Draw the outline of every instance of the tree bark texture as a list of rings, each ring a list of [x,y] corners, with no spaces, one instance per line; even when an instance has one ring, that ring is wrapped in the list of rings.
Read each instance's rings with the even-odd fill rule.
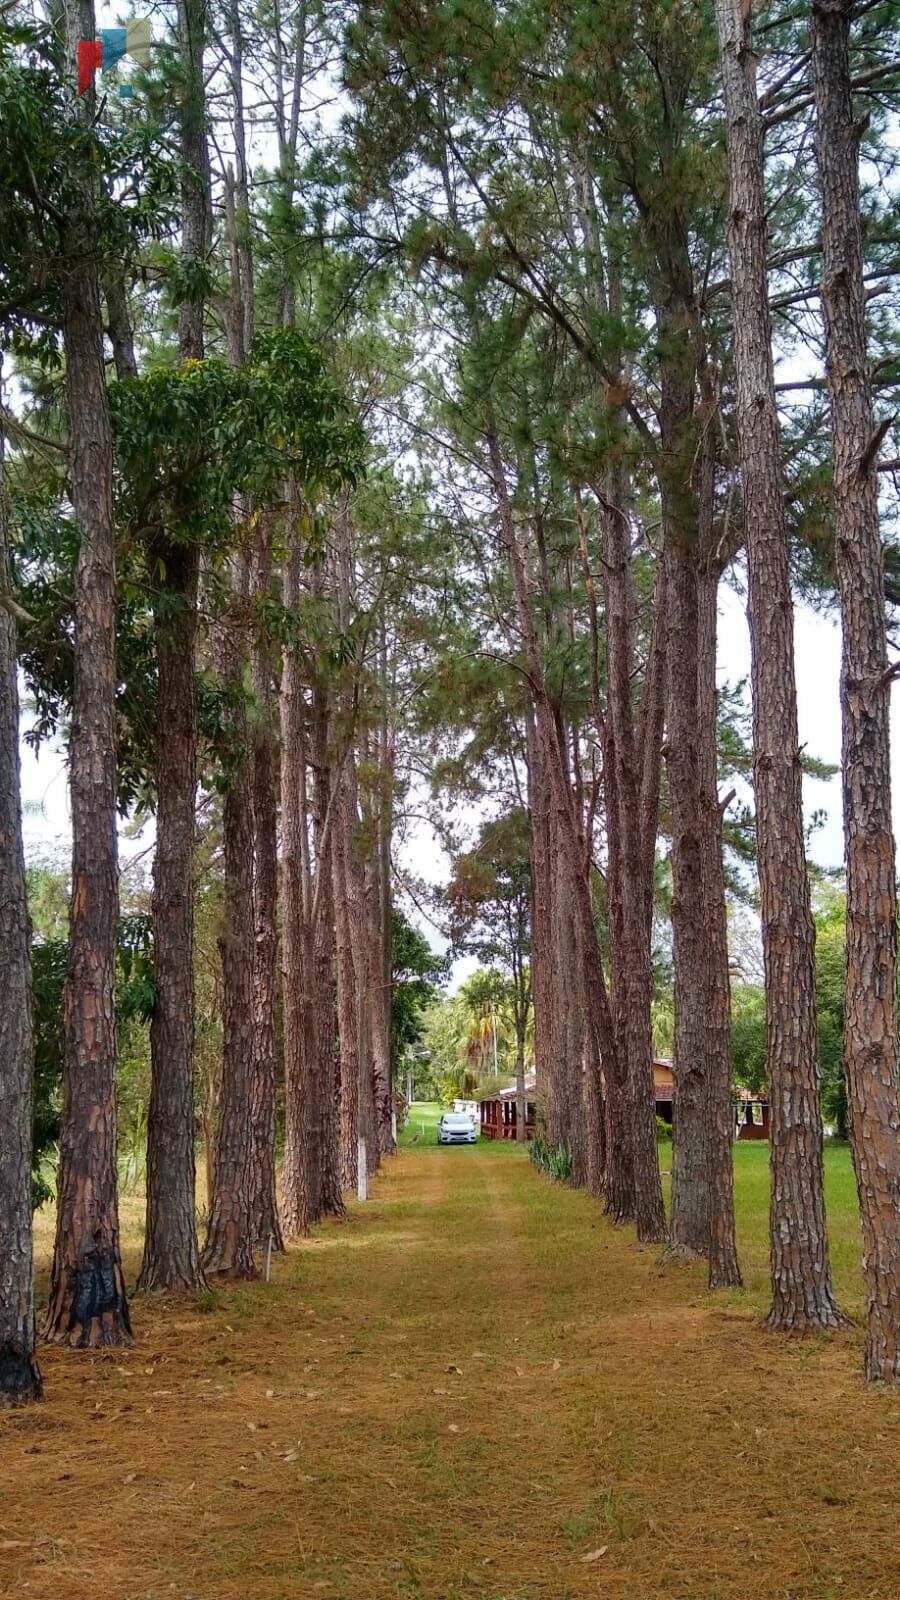
[[[615,773],[616,809],[608,808],[608,828],[618,832],[621,897],[621,945],[614,953],[621,975],[623,1003],[622,1034],[627,1092],[628,1132],[632,1149],[635,1219],[641,1242],[661,1242],[667,1235],[657,1148],[652,1065],[650,929],[646,885],[647,851],[641,835],[641,787],[632,692],[634,614],[628,524],[618,470],[610,471],[601,504],[604,552],[603,582],[605,609],[607,662],[607,721]]]
[[[556,1055],[550,1095],[550,1135],[554,1142],[566,1144],[572,1153],[573,1182],[584,1183],[590,1170],[585,1142],[584,1027],[591,1030],[589,1061],[602,1063],[603,1090],[617,1083],[619,1070],[616,1038],[595,925],[590,882],[590,862],[576,814],[563,732],[546,687],[522,552],[519,544],[497,431],[491,422],[486,435],[504,549],[509,565],[534,704],[534,741],[549,808],[548,859],[552,869],[551,926],[554,965],[552,1033]],[[631,1144],[616,1116],[622,1104],[614,1094],[605,1099],[605,1172],[619,1160],[624,1171],[630,1170]],[[599,1073],[592,1083],[586,1107],[595,1113]],[[598,1136],[595,1114],[591,1120],[591,1136]],[[596,1152],[591,1156],[590,1171],[596,1171]]]
[[[158,680],[155,733],[156,815],[153,904],[155,1002],[150,1034],[151,1082],[147,1146],[147,1223],[139,1286],[146,1290],[197,1290],[204,1285],[196,1223],[194,1064],[194,895],[193,872],[197,770],[196,667],[199,547],[161,533],[148,546],[152,580],[158,588],[154,625]],[[197,0],[178,0],[179,47],[186,83],[180,114],[182,256],[191,263],[204,263],[209,239],[208,163],[204,82],[204,6]],[[185,297],[179,308],[179,352],[182,362],[204,359],[204,304],[202,296]],[[117,312],[117,300],[107,295],[111,324]]]
[[[773,1301],[768,1320],[771,1329],[800,1330],[836,1327],[842,1319],[833,1292],[825,1219],[821,1117],[816,1033],[814,935],[805,854],[793,643],[793,624],[779,426],[774,380],[766,264],[766,211],[763,174],[763,145],[749,9],[738,0],[716,0],[726,116],[729,187],[728,242],[735,343],[737,420],[749,582],[755,800],[766,994],[767,1074],[771,1113],[771,1171],[770,1246]]]
[[[198,560],[196,546],[163,540],[159,554],[166,570],[166,602],[157,608],[154,622],[157,665],[156,757],[157,799],[153,902],[155,1002],[150,1031],[151,1075],[147,1157],[147,1223],[139,1286],[146,1290],[196,1290],[203,1285],[196,1225],[195,1163],[193,930],[194,920],[193,855],[194,851],[197,737],[194,670],[197,627]]]
[[[718,569],[709,558],[698,578],[698,697],[697,742],[699,759],[702,817],[700,834],[707,945],[707,989],[706,1004],[708,1186],[709,1208],[709,1288],[740,1287],[741,1277],[736,1247],[733,1178],[734,1114],[731,1061],[731,1006],[721,808],[718,793],[718,764],[716,654]]]
[[[554,818],[551,836],[560,852],[550,855],[556,863],[556,887],[552,901],[554,1033],[557,1047],[553,1081],[554,1143],[567,1148],[571,1154],[572,1180],[577,1186],[585,1182],[587,1171],[587,1150],[585,1134],[582,1076],[586,1015],[583,999],[586,960],[590,957],[584,950],[583,929],[578,918],[574,896],[579,892],[572,876],[571,855],[566,853],[565,842],[558,818]]]
[[[0,996],[0,1127],[4,1132],[0,1145],[0,1407],[40,1399],[43,1387],[35,1353],[31,1185],[33,1049],[29,920],[21,820],[16,628],[12,615],[0,605]],[[3,436],[0,432],[0,596],[8,592],[10,582]]]
[[[708,1058],[707,1019],[710,953],[701,865],[705,816],[701,802],[699,734],[699,572],[702,534],[697,481],[710,457],[709,428],[702,434],[695,415],[698,337],[688,241],[677,225],[657,239],[658,268],[661,280],[657,313],[660,349],[660,444],[658,474],[662,517],[669,645],[666,702],[666,752],[671,816],[672,922],[675,1014],[672,1178],[669,1249],[674,1255],[707,1256],[709,1246],[708,1131]]]
[[[335,911],[332,854],[334,846],[333,778],[331,740],[332,718],[329,687],[320,681],[314,688],[312,699],[313,826],[316,866],[316,903],[311,935],[313,986],[310,998],[312,1025],[308,1063],[309,1100],[315,1115],[310,1127],[309,1165],[315,1176],[315,1214],[341,1216],[345,1213],[340,1178],[339,1064],[337,1042],[335,967]]]
[[[550,1137],[549,1115],[556,1051],[554,1035],[552,925],[552,876],[550,852],[550,804],[540,747],[537,739],[533,709],[529,704],[526,713],[528,764],[528,804],[530,823],[531,939],[532,978],[534,997],[534,1056],[538,1113],[542,1121],[541,1131]]]
[[[116,809],[116,596],[112,442],[106,388],[93,185],[86,178],[61,226],[61,269],[72,502],[80,533],[74,592],[74,680],[69,762],[72,827],[72,881],[68,970],[64,998],[65,1050],[56,1233],[49,1305],[43,1329],[46,1339],[79,1347],[131,1343],[131,1330],[120,1251],[117,1188],[115,975],[118,908]],[[93,6],[86,0],[67,19],[72,36],[94,38]],[[92,114],[91,94],[85,95],[84,116]]]
[[[301,657],[298,644],[290,639],[284,646],[280,694],[282,837],[282,986],[285,1076],[285,1147],[282,1177],[282,1207],[284,1232],[290,1237],[302,1236],[309,1228],[311,1208],[306,1160],[309,1141],[305,1124],[310,1113],[304,1071],[304,1029],[309,1018],[303,995],[310,976],[306,932],[311,887],[305,879],[304,852],[306,764],[304,758],[306,716]],[[289,615],[295,612],[299,597],[301,562],[299,543],[294,533],[283,571],[283,602]]]
[[[817,121],[816,148],[822,204],[823,279],[822,295],[826,340],[826,367],[833,439],[836,560],[842,611],[842,770],[847,891],[844,1050],[851,1145],[861,1208],[864,1272],[867,1292],[866,1373],[868,1380],[900,1383],[900,1109],[897,1076],[896,956],[897,936],[895,860],[891,810],[890,697],[885,623],[883,553],[879,519],[876,459],[878,444],[867,350],[863,240],[859,198],[859,128],[854,119],[850,64],[850,27],[855,7],[846,0],[814,0],[812,7],[812,52]]]
[[[380,973],[380,965],[373,956],[367,912],[365,870],[357,852],[359,814],[358,785],[355,751],[351,749],[347,754],[344,765],[344,868],[348,899],[347,908],[352,967],[355,989],[355,1024],[357,1032],[358,1098],[357,1112],[358,1138],[365,1141],[368,1175],[373,1176],[381,1163],[377,1125],[377,1094],[379,1086],[376,1080],[375,1026],[373,995]]]
[[[273,721],[272,662],[260,619],[255,620],[251,650],[251,670],[254,698],[253,759],[254,914],[255,922],[253,1072],[250,1101],[250,1201],[254,1241],[284,1249],[278,1208],[276,1174],[276,1079],[275,1012],[277,977],[277,912],[278,878],[277,805],[275,770],[275,735]],[[257,599],[268,594],[271,581],[270,529],[262,522],[252,562],[251,591]]]
[[[314,1092],[317,1109],[317,1144],[319,1175],[319,1210],[322,1215],[343,1216],[345,1212],[341,1183],[340,1062],[337,1027],[335,984],[335,917],[332,861],[333,833],[325,834],[325,821],[330,784],[330,769],[325,768],[317,781],[321,796],[317,808],[317,829],[319,841],[319,869],[322,873],[322,906],[315,930],[314,956],[316,981],[315,1024]]]
[[[673,1141],[669,1250],[677,1254],[707,1256],[709,1242],[708,1147],[708,1064],[707,1035],[709,956],[702,871],[702,812],[698,744],[698,580],[696,551],[672,546],[666,551],[669,638],[666,748],[672,831],[672,926],[675,1007]]]
[[[634,1174],[632,1146],[628,1128],[627,1084],[624,1044],[626,998],[620,960],[615,954],[623,948],[622,888],[620,831],[616,825],[618,813],[617,767],[607,725],[604,729],[603,756],[607,816],[614,820],[607,827],[608,932],[610,951],[610,1002],[611,1026],[616,1042],[616,1050],[603,1060],[605,1165],[604,1184],[605,1211],[616,1224],[631,1220],[635,1213]]]
[[[233,692],[233,734],[235,759],[223,803],[224,909],[219,944],[222,968],[223,1056],[212,1204],[202,1263],[207,1274],[239,1278],[254,1276],[250,1112],[253,1073],[254,989],[253,844],[252,777],[249,730],[243,696],[243,666],[247,656],[247,575],[245,558],[239,559],[227,612],[218,625],[217,656],[220,681]]]
[[[390,1015],[390,988],[385,983],[384,960],[383,894],[380,863],[376,854],[364,863],[364,938],[368,971],[368,988],[365,1001],[371,1034],[373,1091],[374,1137],[379,1156],[390,1154],[392,1147],[391,1110]]]
[[[708,394],[705,336],[698,313],[688,231],[682,218],[648,212],[645,221],[655,261],[660,355],[660,432],[658,466],[663,531],[668,641],[666,744],[672,839],[674,994],[675,998],[674,1105],[670,1248],[674,1254],[708,1255],[710,1284],[739,1283],[734,1233],[732,1158],[733,1132],[730,1050],[730,1003],[718,773],[716,702],[716,598],[718,571],[715,518],[716,461],[715,396]],[[664,93],[671,90],[679,66],[664,51],[661,69]],[[680,150],[683,129],[677,110],[669,130]]]
[[[333,891],[335,914],[337,1006],[338,1028],[340,1048],[340,1133],[342,1189],[349,1191],[357,1187],[358,1140],[360,1129],[360,1033],[357,1012],[357,985],[351,925],[351,898],[346,789],[341,776],[332,849]]]
[[[391,844],[394,802],[395,754],[391,717],[392,693],[390,679],[385,618],[383,612],[380,621],[379,660],[379,684],[380,706],[376,745],[378,769],[378,782],[372,805],[374,816],[374,845],[372,857],[372,935],[377,971],[377,1011],[378,1051],[382,1084],[378,1107],[378,1136],[381,1155],[392,1154],[395,1148],[394,1125],[394,1074],[392,1012],[392,988],[393,984]]]

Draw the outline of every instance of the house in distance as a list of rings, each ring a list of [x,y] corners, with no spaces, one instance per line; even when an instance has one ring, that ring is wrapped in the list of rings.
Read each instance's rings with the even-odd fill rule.
[[[483,1138],[516,1140],[517,1130],[516,1085],[511,1085],[484,1097],[480,1103],[480,1130]],[[754,1093],[744,1088],[734,1090],[735,1140],[769,1139],[769,1105],[766,1093]],[[671,1059],[655,1058],[653,1062],[653,1080],[657,1116],[671,1127],[673,1119],[674,1079]],[[536,1076],[532,1073],[526,1076],[526,1139],[534,1137],[536,1122]]]
[[[754,1093],[744,1088],[735,1088],[734,1093],[735,1139],[740,1140],[761,1139],[766,1141],[769,1137],[769,1102],[765,1092]],[[671,1060],[665,1058],[656,1058],[653,1063],[654,1091],[657,1115],[665,1122],[671,1126],[673,1115],[674,1091],[674,1079]]]
[[[480,1103],[480,1129],[482,1137],[493,1139],[501,1138],[515,1140],[517,1136],[517,1098],[515,1084],[484,1097]],[[536,1104],[535,1100],[536,1080],[534,1072],[525,1077],[526,1105],[526,1117],[525,1130],[527,1140],[534,1137],[536,1123]]]

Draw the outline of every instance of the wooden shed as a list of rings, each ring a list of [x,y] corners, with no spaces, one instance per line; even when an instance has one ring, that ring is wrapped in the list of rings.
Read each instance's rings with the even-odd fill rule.
[[[517,1092],[514,1084],[482,1099],[480,1103],[480,1129],[482,1137],[493,1139],[517,1139]],[[534,1137],[536,1123],[535,1074],[528,1074],[525,1079],[526,1101],[526,1114],[525,1131],[527,1140]]]
[[[736,1088],[734,1092],[735,1140],[769,1139],[770,1123],[769,1101],[765,1092],[757,1094],[743,1088]],[[672,1124],[674,1096],[674,1079],[671,1060],[659,1058],[653,1061],[654,1092],[657,1115],[668,1124]]]

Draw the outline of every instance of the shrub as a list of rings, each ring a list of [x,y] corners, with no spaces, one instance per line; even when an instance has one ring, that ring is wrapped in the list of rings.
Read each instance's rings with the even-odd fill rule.
[[[529,1157],[537,1167],[548,1175],[552,1181],[563,1182],[570,1182],[572,1175],[572,1156],[568,1147],[554,1145],[545,1138],[535,1137],[529,1145]]]

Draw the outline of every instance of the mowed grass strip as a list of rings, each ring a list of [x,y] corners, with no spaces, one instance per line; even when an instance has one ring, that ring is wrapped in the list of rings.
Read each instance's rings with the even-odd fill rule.
[[[123,1600],[316,1600],[575,1600],[594,1595],[616,1600],[894,1599],[900,1592],[893,1495],[900,1461],[900,1399],[862,1386],[859,1329],[832,1339],[784,1340],[764,1333],[757,1313],[766,1306],[767,1146],[735,1149],[740,1236],[747,1286],[740,1294],[708,1296],[701,1268],[661,1267],[658,1250],[638,1250],[628,1229],[613,1230],[587,1196],[546,1183],[513,1145],[442,1149],[420,1142],[388,1163],[369,1200],[277,1261],[272,1284],[246,1284],[181,1304],[135,1299],[136,1349],[92,1356],[45,1350],[46,1405],[0,1419],[0,1594],[65,1600],[113,1592]],[[836,1279],[845,1305],[860,1313],[859,1234],[848,1152],[833,1147],[826,1158]],[[125,1205],[130,1272],[137,1269],[139,1202]],[[40,1219],[42,1249],[49,1240],[49,1219]]]

